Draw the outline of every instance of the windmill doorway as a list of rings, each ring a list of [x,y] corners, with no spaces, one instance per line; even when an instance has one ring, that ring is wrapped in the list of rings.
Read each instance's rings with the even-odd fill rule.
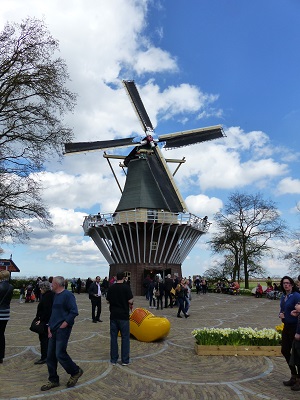
[[[144,269],[144,279],[149,275],[151,279],[155,279],[156,275],[160,274],[163,280],[169,274],[171,274],[171,268],[169,268],[164,270],[158,269]]]

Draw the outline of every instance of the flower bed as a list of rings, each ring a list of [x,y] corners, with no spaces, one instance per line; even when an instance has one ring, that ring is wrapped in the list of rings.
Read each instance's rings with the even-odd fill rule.
[[[195,350],[198,355],[258,355],[277,356],[281,355],[281,349],[280,345],[281,337],[280,333],[273,329],[265,329],[259,330],[251,328],[240,328],[235,329],[225,328],[205,328],[192,331],[192,334],[196,339]]]

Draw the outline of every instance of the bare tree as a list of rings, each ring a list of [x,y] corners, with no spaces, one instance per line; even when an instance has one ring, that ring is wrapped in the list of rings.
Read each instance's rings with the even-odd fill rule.
[[[279,213],[273,201],[269,200],[264,200],[261,194],[250,195],[236,192],[230,195],[229,200],[223,211],[221,211],[214,216],[220,233],[215,234],[210,242],[214,252],[229,252],[234,255],[235,261],[234,268],[236,269],[241,267],[245,281],[245,288],[249,288],[249,275],[252,275],[263,270],[258,262],[266,253],[271,252],[270,239],[275,238],[285,239],[286,235],[286,226]]]
[[[209,243],[214,253],[225,253],[225,259],[224,263],[228,266],[228,261],[232,265],[230,266],[232,278],[234,280],[240,280],[240,272],[242,260],[241,257],[242,256],[240,234],[232,230],[232,225],[226,220],[222,220],[220,212],[214,217],[217,222],[219,231],[223,233],[217,233],[212,236],[212,239]]]
[[[73,110],[77,96],[66,88],[66,83],[69,79],[65,62],[60,58],[55,57],[55,53],[58,49],[58,42],[49,33],[43,21],[32,18],[28,18],[20,24],[7,23],[0,35],[0,240],[10,237],[14,240],[26,240],[30,231],[29,219],[36,218],[46,227],[50,227],[51,223],[48,212],[40,197],[41,186],[34,173],[42,171],[44,161],[57,154],[62,156],[62,143],[72,140],[72,130],[64,125],[62,121],[65,113]]]
[[[293,231],[291,241],[295,250],[290,252],[283,257],[288,260],[290,265],[289,270],[292,274],[297,276],[298,278],[300,271],[300,232],[298,231]],[[298,203],[297,206],[298,211],[300,212],[300,203]]]
[[[209,281],[213,283],[220,281],[231,281],[235,280],[233,276],[232,261],[232,256],[226,256],[223,261],[219,263],[215,263],[215,265],[207,270],[203,273],[204,277]]]

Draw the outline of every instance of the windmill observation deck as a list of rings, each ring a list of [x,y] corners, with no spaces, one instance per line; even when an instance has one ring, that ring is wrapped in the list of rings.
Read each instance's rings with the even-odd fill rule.
[[[181,265],[202,234],[206,233],[209,228],[210,224],[205,218],[201,218],[189,213],[174,213],[152,209],[135,209],[106,214],[99,214],[86,216],[84,220],[83,227],[85,235],[90,236],[93,240],[110,265],[131,265],[142,264],[145,266],[151,266],[157,270],[161,269],[165,270],[167,265]]]

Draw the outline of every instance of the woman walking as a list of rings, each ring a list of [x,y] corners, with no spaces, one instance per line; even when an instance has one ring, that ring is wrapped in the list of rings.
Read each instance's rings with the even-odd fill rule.
[[[284,327],[282,333],[282,338],[281,353],[285,358],[291,372],[291,376],[289,380],[282,382],[286,386],[294,386],[297,381],[297,371],[295,366],[291,366],[289,365],[293,341],[296,333],[297,325],[297,317],[292,315],[291,312],[295,309],[295,305],[300,301],[300,294],[297,290],[297,288],[292,278],[288,276],[284,276],[281,280],[280,285],[282,289],[283,294],[280,300],[280,308],[279,317],[282,321],[284,323]]]
[[[186,319],[187,318],[190,316],[185,312],[185,300],[187,295],[187,291],[185,285],[185,279],[182,278],[180,282],[177,286],[175,290],[176,292],[176,296],[178,300],[179,308],[178,307],[177,317],[182,319],[181,312],[183,312]]]
[[[50,283],[47,281],[43,281],[40,285],[41,295],[41,299],[38,305],[36,317],[38,318],[38,323],[44,324],[44,331],[39,334],[40,347],[41,351],[41,358],[33,363],[36,364],[42,364],[46,363],[48,346],[48,323],[51,315],[54,296],[54,292],[52,292]]]

